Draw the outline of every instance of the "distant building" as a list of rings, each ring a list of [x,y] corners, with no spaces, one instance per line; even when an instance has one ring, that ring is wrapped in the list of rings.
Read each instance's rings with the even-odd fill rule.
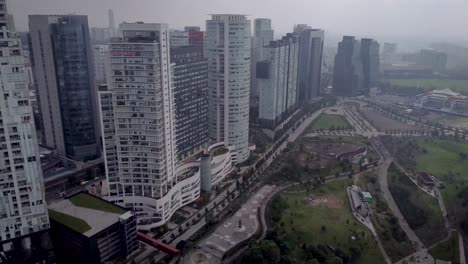
[[[433,76],[433,72],[432,67],[428,66],[419,65],[413,64],[393,64],[389,65],[382,65],[382,74],[384,78],[420,78],[429,77]]]
[[[208,60],[209,98],[209,136],[213,142],[224,142],[225,146],[235,146],[237,153],[238,162],[241,163],[247,160],[250,154],[248,147],[249,133],[249,101],[250,97],[251,35],[251,24],[245,15],[215,14],[211,19],[206,21],[205,54]]]
[[[257,81],[255,77],[256,75],[256,63],[262,59],[262,55],[263,47],[269,44],[274,38],[274,32],[271,25],[271,20],[266,18],[256,18],[254,21],[254,34],[252,38],[252,43],[251,66],[251,87],[250,91],[251,99],[251,103],[258,102],[259,93]]]
[[[398,46],[397,43],[391,43],[385,42],[383,45],[382,56],[382,60],[383,64],[391,64],[396,63],[396,59]]]
[[[299,57],[298,80],[298,91],[297,96],[298,104],[310,103],[319,96],[321,88],[322,67],[323,61],[323,53],[324,31],[319,29],[314,29],[307,27],[296,27],[295,33],[299,34],[299,39],[300,43],[299,48]]]
[[[54,203],[48,206],[51,220],[51,234],[58,263],[90,263],[94,264],[112,262],[118,259],[124,259],[138,249],[136,221],[136,216],[128,210],[86,193],[80,193]]]
[[[201,151],[208,144],[208,66],[207,61],[204,57],[202,47],[196,46],[186,46],[182,47],[175,47],[171,48],[171,63],[175,64],[173,68],[174,72],[173,74],[175,106],[176,149],[178,158],[183,158],[194,154]]]
[[[378,83],[380,73],[380,63],[379,46],[378,42],[372,39],[365,38],[360,41],[350,36],[344,36],[342,42],[339,43],[338,48],[338,52],[335,57],[333,87],[336,95],[343,96],[350,96],[369,95],[370,89]]]
[[[421,50],[419,54],[418,62],[420,65],[431,66],[434,71],[439,72],[443,71],[446,69],[447,61],[447,54],[443,52],[441,52],[434,50]]]
[[[189,32],[183,31],[175,30],[169,32],[170,38],[170,46],[173,47],[188,46],[189,44]]]
[[[89,31],[90,39],[91,43],[96,44],[107,44],[109,41],[111,37],[111,35],[108,28],[103,28],[92,27]]]
[[[299,37],[295,34],[288,34],[280,40],[272,41],[267,45],[262,48],[262,60],[256,63],[256,74],[259,91],[259,118],[262,125],[269,128],[274,129],[292,114],[296,108],[297,104],[298,75],[299,57]]]
[[[97,84],[102,84],[107,82],[108,62],[108,52],[109,46],[107,45],[94,45],[93,48],[93,57],[95,76],[95,80]]]
[[[188,32],[189,38],[189,45],[191,46],[195,46],[202,47],[203,49],[204,41],[204,32],[200,30],[200,27],[196,26],[187,26],[183,29],[187,32]]]
[[[93,56],[89,38],[88,25],[88,20],[86,16],[74,15],[30,15],[29,20],[33,57],[36,86],[42,125],[42,137],[44,145],[55,150],[60,155],[66,156],[76,160],[87,160],[97,158],[99,151],[96,109],[96,94],[93,67]]]
[[[375,87],[378,83],[380,75],[380,59],[379,50],[380,50],[378,42],[372,39],[367,38],[363,38],[361,41],[361,57],[363,69],[363,88],[364,94],[368,95],[371,88]]]
[[[444,89],[442,90],[435,90],[418,95],[417,95],[413,105],[418,108],[422,108],[451,114],[464,116],[468,116],[468,97],[455,92],[449,89]]]
[[[342,41],[338,45],[338,51],[335,57],[333,85],[334,93],[339,96],[355,96],[363,94],[363,68],[360,56],[360,42],[356,40],[354,36],[344,36]]]

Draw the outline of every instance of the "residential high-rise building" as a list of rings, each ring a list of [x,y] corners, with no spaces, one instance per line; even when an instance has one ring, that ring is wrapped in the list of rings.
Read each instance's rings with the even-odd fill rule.
[[[93,57],[95,76],[95,82],[98,84],[102,84],[107,82],[108,62],[108,45],[104,45],[102,44],[100,45],[93,45]]]
[[[338,51],[335,57],[333,87],[335,94],[341,96],[355,96],[364,94],[363,81],[363,68],[361,58],[361,53],[360,42],[352,36],[344,36],[342,41],[338,43]]]
[[[122,23],[120,29],[124,38],[112,42],[109,47],[110,57],[110,90],[100,92],[101,117],[103,126],[104,152],[106,163],[106,176],[109,183],[109,200],[127,208],[132,208],[137,216],[139,229],[147,230],[161,225],[168,221],[177,209],[197,199],[200,193],[200,171],[181,166],[179,174],[176,170],[175,108],[170,57],[169,27],[165,24],[148,24],[140,23]],[[109,99],[114,102],[109,105]]]
[[[368,38],[362,38],[361,41],[361,58],[363,70],[363,91],[365,95],[369,94],[371,88],[375,86],[379,82],[380,68],[380,46],[378,42],[372,39]]]
[[[19,36],[12,29],[7,18],[7,8],[5,0],[0,0],[0,40],[2,44],[0,48],[0,91],[2,95],[0,99],[0,148],[1,152],[0,165],[0,254],[1,262],[10,263],[39,263],[48,257],[43,255],[44,245],[43,237],[49,228],[49,222],[45,198],[39,150],[31,105],[29,99],[29,92],[26,77],[26,73]]]
[[[259,119],[263,126],[274,129],[280,124],[295,110],[297,103],[298,73],[299,57],[299,36],[296,34],[288,34],[280,40],[275,41],[271,41],[269,45],[263,47],[262,56],[261,61],[257,62],[257,82],[259,90]]]
[[[202,47],[195,46],[171,47],[171,63],[175,64],[173,70],[174,93],[175,103],[176,135],[176,152],[178,157],[183,158],[194,154],[201,151],[205,147],[207,147],[208,139],[208,68],[207,61],[204,57]]]
[[[95,87],[92,52],[89,37],[87,16],[77,15],[30,15],[29,20],[33,57],[33,68],[35,72],[37,93],[39,101],[43,143],[50,148],[54,148],[59,155],[64,155],[77,160],[84,160],[96,158],[98,154],[99,145],[97,140],[98,134],[95,115],[96,111]]]
[[[235,146],[237,153],[237,161],[241,163],[247,160],[249,156],[248,142],[249,136],[249,110],[250,88],[251,28],[250,20],[244,15],[237,15],[222,14],[218,15],[212,15],[212,19],[206,21],[205,54],[208,60],[209,92],[209,136],[215,142],[224,142],[225,146]]]
[[[274,38],[274,32],[271,25],[271,20],[266,18],[256,18],[254,21],[254,34],[252,38],[251,68],[251,88],[250,92],[251,98],[251,103],[258,102],[259,93],[257,81],[255,77],[256,75],[256,63],[261,60],[262,56],[261,52],[263,51],[262,47],[269,44]]]
[[[300,45],[299,56],[299,72],[298,103],[301,104],[308,103],[320,95],[323,53],[324,31],[319,29],[313,29],[305,25],[297,25],[295,29],[295,33],[299,34]]]

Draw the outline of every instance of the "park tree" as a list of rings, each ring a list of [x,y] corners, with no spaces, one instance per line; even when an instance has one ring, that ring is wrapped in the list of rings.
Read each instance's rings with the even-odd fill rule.
[[[274,241],[270,240],[262,240],[257,243],[252,245],[246,252],[242,259],[242,263],[253,264],[270,263],[274,264],[279,263],[281,258],[280,251],[278,247]]]

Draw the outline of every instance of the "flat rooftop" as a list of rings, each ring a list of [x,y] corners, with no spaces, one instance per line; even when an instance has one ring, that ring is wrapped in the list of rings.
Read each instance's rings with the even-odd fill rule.
[[[121,217],[125,218],[128,211],[116,205],[86,193],[80,193],[66,199],[48,205],[50,218],[88,237],[91,237],[112,225],[118,222]]]

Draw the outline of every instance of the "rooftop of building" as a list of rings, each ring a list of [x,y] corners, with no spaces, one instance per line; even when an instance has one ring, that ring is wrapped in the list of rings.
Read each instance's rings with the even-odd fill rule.
[[[72,229],[88,237],[91,237],[123,219],[128,218],[131,214],[128,210],[92,195],[85,193],[79,193],[75,195],[63,200],[53,203],[49,205],[49,215],[51,219]]]

